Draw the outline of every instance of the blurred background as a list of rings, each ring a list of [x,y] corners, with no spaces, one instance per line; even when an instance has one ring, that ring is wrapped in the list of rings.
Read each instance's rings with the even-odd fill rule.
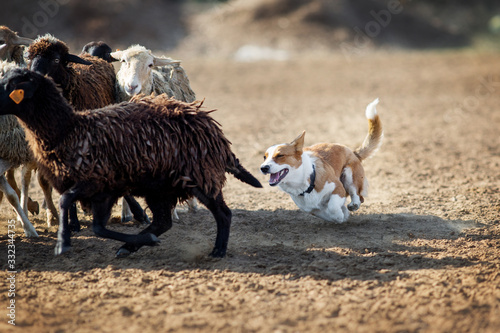
[[[185,57],[200,56],[246,59],[256,57],[281,59],[305,53],[321,53],[337,51],[350,55],[381,48],[411,49],[444,48],[489,48],[498,49],[500,38],[500,1],[487,0],[274,0],[59,0],[3,0],[0,15],[0,24],[6,25],[23,36],[35,38],[48,32],[65,41],[75,50],[80,50],[83,45],[92,40],[103,40],[113,48],[123,48],[136,43],[155,50],[172,51]]]

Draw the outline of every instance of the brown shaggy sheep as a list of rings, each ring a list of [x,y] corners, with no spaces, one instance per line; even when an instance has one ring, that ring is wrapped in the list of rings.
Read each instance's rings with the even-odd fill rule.
[[[17,69],[9,73],[0,83],[0,114],[15,114],[25,129],[28,141],[39,164],[39,170],[54,186],[62,194],[60,202],[61,215],[56,254],[62,253],[70,249],[70,233],[68,223],[68,209],[75,200],[91,203],[93,214],[93,230],[97,235],[126,242],[118,251],[117,256],[124,256],[139,249],[142,245],[157,245],[159,236],[172,226],[171,211],[178,202],[195,196],[212,212],[217,223],[217,237],[211,256],[224,257],[226,253],[231,221],[231,211],[224,202],[222,190],[226,180],[225,172],[230,172],[237,178],[255,187],[261,187],[259,181],[240,165],[219,125],[210,115],[210,111],[201,110],[199,104],[182,102],[169,98],[165,95],[135,97],[130,101],[91,111],[75,112],[62,96],[51,79],[29,70]],[[105,229],[113,205],[119,197],[128,194],[144,196],[153,214],[153,223],[138,235],[129,235]]]
[[[82,110],[100,108],[115,102],[115,88],[116,75],[113,66],[103,59],[86,54],[81,55],[80,57],[69,53],[68,45],[49,34],[36,39],[29,47],[27,51],[28,60],[29,60],[28,68],[44,75],[49,75],[63,89],[63,95],[77,111]]]

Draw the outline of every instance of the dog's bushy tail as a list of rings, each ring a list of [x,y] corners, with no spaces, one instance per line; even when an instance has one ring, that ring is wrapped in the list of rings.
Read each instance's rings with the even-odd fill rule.
[[[382,143],[383,137],[383,130],[381,122],[376,110],[376,106],[380,100],[377,98],[367,106],[365,114],[369,124],[369,128],[368,133],[362,145],[355,150],[355,153],[360,160],[363,160],[372,156],[380,147]]]
[[[238,159],[235,156],[234,161],[234,165],[230,167],[226,167],[226,171],[232,174],[238,179],[241,181],[250,185],[257,188],[262,188],[262,186],[260,182],[248,171],[240,164]]]

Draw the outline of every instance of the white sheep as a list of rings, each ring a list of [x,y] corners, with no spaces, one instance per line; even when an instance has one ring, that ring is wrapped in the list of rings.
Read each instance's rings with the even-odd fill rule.
[[[192,102],[196,100],[195,92],[191,89],[187,74],[181,66],[179,61],[164,57],[158,57],[153,55],[151,51],[140,45],[134,45],[123,51],[117,51],[110,53],[111,57],[122,62],[121,66],[117,74],[116,89],[116,94],[118,102],[127,101],[132,97],[141,93],[148,95],[152,93],[159,94],[165,93],[169,96],[181,101],[188,102]],[[197,210],[197,201],[193,198],[188,201],[189,210]],[[122,214],[127,214],[128,205],[124,201],[122,204],[123,209]],[[174,208],[173,216],[178,219],[177,213]]]
[[[140,45],[134,45],[125,50],[112,52],[111,57],[123,62],[117,74],[117,97],[119,101],[128,101],[131,97],[141,93],[148,95],[152,93],[160,94],[165,93],[169,96],[181,101],[188,102],[192,102],[196,100],[195,94],[191,88],[187,75],[181,66],[180,61],[167,58],[154,56],[151,51]]]
[[[33,41],[32,39],[18,36],[18,34],[5,26],[0,26],[0,59],[15,63],[21,66],[25,66],[25,60],[23,56],[26,46],[30,45]],[[18,196],[22,195],[15,180],[14,173],[15,169],[8,169],[6,176],[10,185],[16,192]],[[28,210],[36,215],[39,211],[38,203],[28,198]],[[2,198],[2,192],[0,192],[0,203]],[[4,132],[8,132],[8,129],[4,128]],[[30,173],[31,176],[31,170],[25,170]]]

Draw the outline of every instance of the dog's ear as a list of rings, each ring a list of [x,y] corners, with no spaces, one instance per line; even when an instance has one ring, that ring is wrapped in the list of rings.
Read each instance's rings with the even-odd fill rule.
[[[302,153],[303,148],[304,144],[305,131],[303,131],[298,137],[293,140],[290,144],[295,147],[296,152]]]

